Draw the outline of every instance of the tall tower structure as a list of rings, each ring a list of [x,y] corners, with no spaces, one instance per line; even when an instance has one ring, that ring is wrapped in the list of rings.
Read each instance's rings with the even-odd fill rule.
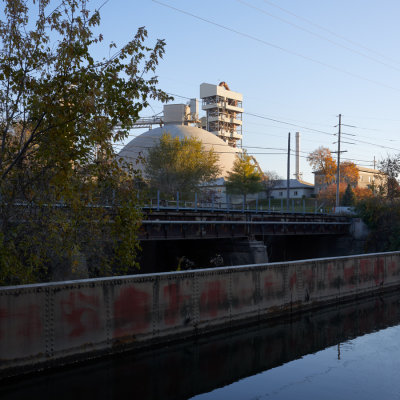
[[[295,177],[298,181],[302,180],[302,175],[300,172],[300,133],[298,132],[296,132],[296,137],[295,135],[296,141],[296,151],[295,149],[296,160]]]
[[[200,86],[200,97],[202,100],[202,108],[206,113],[206,124],[205,129],[217,136],[226,142],[232,147],[236,147],[241,146],[242,140],[242,115],[243,111],[242,104],[243,97],[241,93],[231,91],[225,82],[222,82],[218,85],[214,85],[203,82]]]

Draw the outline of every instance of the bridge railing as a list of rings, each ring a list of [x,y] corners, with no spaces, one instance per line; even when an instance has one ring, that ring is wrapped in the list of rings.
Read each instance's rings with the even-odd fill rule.
[[[201,210],[207,211],[242,212],[268,212],[291,213],[314,214],[330,214],[334,212],[334,208],[320,202],[316,199],[307,198],[289,199],[288,203],[286,199],[276,199],[272,198],[266,199],[252,199],[249,201],[244,201],[244,195],[240,201],[240,196],[236,196],[233,202],[229,196],[224,202],[214,196],[203,198],[195,192],[192,199],[183,199],[178,191],[174,199],[170,198],[166,199],[162,198],[158,191],[156,196],[142,200],[143,207],[155,210],[161,210],[165,209],[181,211],[186,210],[200,211]]]

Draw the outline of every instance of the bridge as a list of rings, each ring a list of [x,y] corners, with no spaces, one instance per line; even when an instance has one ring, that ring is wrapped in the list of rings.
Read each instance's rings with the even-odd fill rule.
[[[351,224],[351,218],[339,215],[298,212],[279,212],[255,210],[242,210],[184,207],[159,207],[146,207],[142,210],[145,214],[139,234],[139,240],[159,240],[245,238],[260,237],[271,235],[341,235],[348,234]]]

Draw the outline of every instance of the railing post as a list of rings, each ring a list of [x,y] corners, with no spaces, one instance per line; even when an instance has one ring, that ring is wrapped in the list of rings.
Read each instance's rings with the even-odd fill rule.
[[[315,200],[314,209],[314,213],[317,214],[317,200]]]
[[[198,202],[197,195],[197,191],[195,194],[195,211],[197,211],[197,200]]]
[[[214,191],[212,194],[212,212],[214,212]]]
[[[259,197],[258,199],[258,195],[257,193],[256,202],[256,213],[258,213],[258,203]]]
[[[244,213],[245,209],[245,196],[243,193],[243,198],[242,209],[242,213]]]
[[[305,199],[303,199],[303,214],[307,213],[306,212]]]
[[[161,191],[157,190],[157,211],[161,210],[160,209],[160,192]]]
[[[177,192],[176,201],[176,208],[178,212],[179,210],[179,192]]]
[[[283,211],[283,198],[281,198],[281,214]]]
[[[271,197],[269,197],[268,200],[268,210],[270,213],[271,209]]]
[[[294,213],[294,199],[292,199],[292,213]]]

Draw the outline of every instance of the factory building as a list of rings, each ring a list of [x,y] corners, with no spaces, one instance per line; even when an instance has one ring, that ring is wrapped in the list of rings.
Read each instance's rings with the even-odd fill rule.
[[[137,167],[143,170],[143,166],[140,160],[146,157],[147,150],[157,144],[163,134],[168,133],[174,138],[195,138],[200,140],[207,151],[212,149],[218,154],[221,171],[221,178],[225,178],[233,166],[236,154],[241,152],[242,130],[242,115],[243,111],[242,104],[243,96],[239,93],[231,91],[225,81],[217,85],[205,83],[200,84],[200,97],[202,101],[202,108],[207,115],[201,119],[199,115],[199,99],[192,99],[186,104],[168,104],[163,106],[163,116],[139,119],[136,123],[137,128],[149,128],[149,130],[133,139],[119,152],[119,156],[134,164],[138,160]],[[223,185],[223,179],[218,179],[218,186]],[[153,129],[154,124],[158,127]]]
[[[204,128],[221,139],[232,147],[238,147],[238,143],[242,146],[242,118],[243,110],[242,106],[243,96],[239,93],[231,91],[225,82],[221,82],[218,86],[205,83],[200,84],[200,97],[202,100],[202,108],[206,113],[205,125]]]

